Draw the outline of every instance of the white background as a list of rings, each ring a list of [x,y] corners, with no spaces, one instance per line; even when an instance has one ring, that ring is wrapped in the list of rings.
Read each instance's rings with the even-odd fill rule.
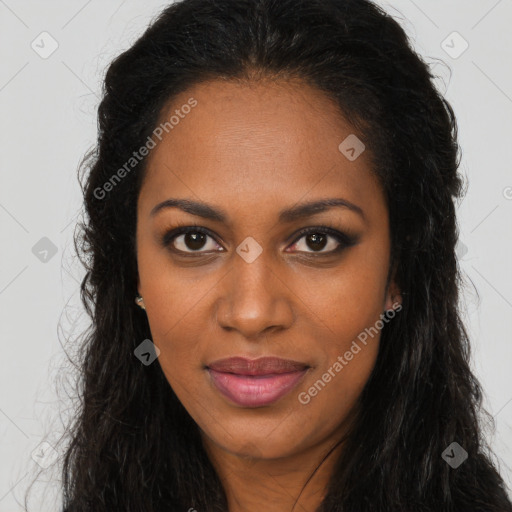
[[[24,493],[39,468],[30,455],[44,439],[55,445],[70,409],[63,386],[71,377],[62,345],[68,336],[77,336],[87,324],[79,302],[78,285],[83,273],[74,256],[72,234],[82,200],[75,172],[84,153],[94,144],[96,136],[96,115],[102,78],[108,62],[130,46],[166,2],[159,1],[111,0],[49,1],[0,0],[0,143],[0,230],[2,242],[0,273],[1,350],[0,363],[0,512],[21,512]],[[510,370],[512,358],[512,246],[511,239],[512,197],[511,147],[512,125],[512,2],[508,0],[396,0],[380,3],[402,24],[417,50],[441,77],[438,82],[454,109],[458,120],[462,155],[461,173],[469,180],[467,195],[458,208],[461,241],[458,252],[467,283],[462,304],[473,345],[473,367],[485,390],[485,406],[496,420],[496,432],[487,434],[501,463],[502,474],[512,488],[512,379]],[[36,486],[30,510],[38,512],[59,510],[59,474],[55,463]],[[58,43],[57,51],[44,60],[30,47],[33,40],[42,47],[40,34],[46,30]],[[50,239],[58,251],[44,263],[31,250],[42,237]],[[442,48],[443,41],[459,54],[464,42],[451,34],[456,30],[470,46],[456,59]]]

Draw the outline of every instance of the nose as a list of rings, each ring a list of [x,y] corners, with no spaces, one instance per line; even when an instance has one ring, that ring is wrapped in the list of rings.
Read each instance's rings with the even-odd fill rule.
[[[217,321],[222,328],[228,331],[237,331],[247,339],[258,339],[272,331],[290,328],[294,321],[293,300],[293,294],[290,289],[278,274],[278,270],[271,267],[262,254],[255,261],[248,263],[237,255],[230,271],[219,284],[220,288],[216,311]]]

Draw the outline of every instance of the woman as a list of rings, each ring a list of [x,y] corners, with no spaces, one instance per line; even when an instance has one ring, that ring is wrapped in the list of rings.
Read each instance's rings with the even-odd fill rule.
[[[456,121],[451,107],[435,89],[431,75],[397,23],[369,0],[183,0],[167,7],[136,43],[109,66],[99,113],[99,142],[87,163],[84,190],[87,219],[77,240],[88,273],[82,284],[82,299],[93,320],[82,354],[83,396],[64,464],[64,505],[67,512],[124,510],[131,511],[511,511],[512,506],[482,438],[480,421],[481,389],[469,367],[469,342],[457,308],[459,277],[455,251],[457,232],[454,201],[461,196]]]

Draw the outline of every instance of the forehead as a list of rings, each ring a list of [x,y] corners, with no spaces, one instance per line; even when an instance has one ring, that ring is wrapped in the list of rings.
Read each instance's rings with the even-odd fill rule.
[[[353,141],[356,136],[334,101],[324,93],[302,82],[294,81],[265,81],[250,83],[216,80],[198,84],[172,99],[161,112],[161,124],[174,116],[172,128],[163,131],[161,138],[149,154],[146,175],[139,197],[145,211],[169,197],[185,197],[223,206],[224,211],[243,209],[281,211],[283,206],[321,197],[342,197],[356,204],[384,200],[370,167],[370,156],[364,151],[354,160],[350,160],[338,147],[346,140]],[[193,108],[181,108],[193,101],[197,102]]]

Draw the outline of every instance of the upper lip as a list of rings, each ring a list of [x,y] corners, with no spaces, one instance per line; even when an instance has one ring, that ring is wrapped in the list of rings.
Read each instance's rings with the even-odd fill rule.
[[[242,357],[233,357],[218,360],[208,364],[207,368],[222,372],[234,373],[241,375],[258,375],[277,374],[293,372],[309,368],[309,365],[296,361],[274,357],[263,357],[253,360]]]

